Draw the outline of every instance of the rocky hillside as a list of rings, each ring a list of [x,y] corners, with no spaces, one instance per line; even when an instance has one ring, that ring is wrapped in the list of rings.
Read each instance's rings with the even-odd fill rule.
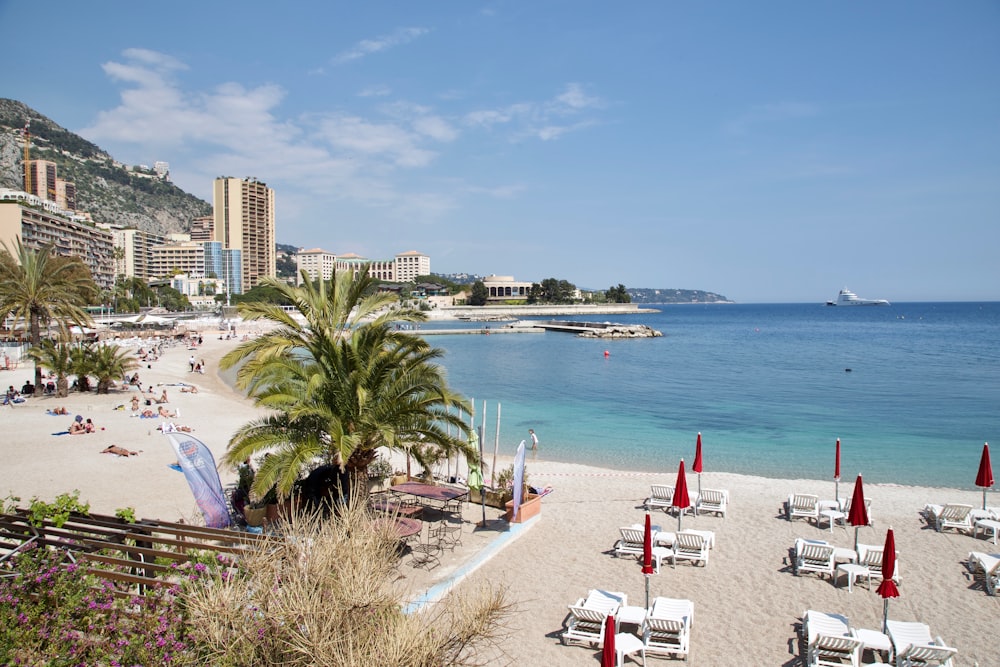
[[[30,120],[31,143],[30,158],[48,160],[57,163],[59,177],[75,183],[78,209],[89,213],[94,221],[120,224],[155,233],[188,232],[192,217],[211,214],[211,204],[181,190],[169,182],[160,179],[155,173],[115,162],[106,152],[18,101],[0,98],[0,187],[23,189],[23,144],[22,131],[26,120]]]

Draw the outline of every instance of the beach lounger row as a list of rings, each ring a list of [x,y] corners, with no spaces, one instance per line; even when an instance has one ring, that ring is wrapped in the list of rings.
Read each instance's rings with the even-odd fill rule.
[[[837,547],[825,541],[800,538],[795,541],[793,549],[793,572],[797,576],[805,572],[814,572],[821,576],[826,573],[834,583],[840,571],[847,575],[849,587],[856,579],[864,579],[870,589],[872,580],[881,580],[884,546],[858,544],[856,551]],[[893,580],[898,584],[900,580],[899,571],[900,567],[899,556],[897,550]]]
[[[696,515],[709,512],[721,515],[724,519],[727,512],[729,501],[729,491],[722,489],[704,489],[699,493],[688,492],[689,505],[684,511]],[[651,485],[651,495],[642,501],[646,510],[650,510],[658,508],[668,512],[674,509],[673,505],[674,487],[665,485]]]
[[[846,616],[810,610],[803,614],[802,636],[805,642],[805,663],[807,667],[829,667],[847,665],[858,667],[862,664],[862,656],[865,651],[879,652],[898,667],[951,667],[953,658],[957,653],[957,649],[947,646],[940,637],[932,637],[929,627],[924,623],[887,620],[886,634],[875,630],[852,628]]]
[[[664,558],[668,558],[674,567],[677,560],[686,560],[707,565],[709,558],[709,551],[714,545],[714,531],[686,530],[675,533],[656,529],[651,536],[652,552],[657,573]],[[642,558],[644,550],[644,526],[620,527],[620,539],[616,541],[613,550],[616,557],[630,555]]]
[[[615,618],[615,644],[619,654],[618,659],[620,663],[625,654],[641,653],[643,665],[647,654],[677,656],[686,660],[690,652],[690,638],[694,609],[691,600],[656,597],[649,608],[628,606],[626,594],[595,589],[588,592],[588,596],[569,606],[569,617],[566,628],[561,636],[561,641],[565,645],[572,641],[583,642],[590,646],[603,647],[606,621],[609,615]],[[641,639],[634,634],[621,631],[621,626],[627,624],[636,625]]]

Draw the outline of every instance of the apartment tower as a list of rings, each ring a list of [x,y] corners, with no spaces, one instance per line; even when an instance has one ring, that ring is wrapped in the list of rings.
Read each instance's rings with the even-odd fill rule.
[[[257,286],[263,277],[276,277],[275,200],[274,191],[255,178],[236,178],[222,177],[215,180],[213,191],[213,241],[221,243],[223,249],[238,250],[242,263],[241,274],[243,291]],[[228,279],[226,284],[235,285],[237,281]]]

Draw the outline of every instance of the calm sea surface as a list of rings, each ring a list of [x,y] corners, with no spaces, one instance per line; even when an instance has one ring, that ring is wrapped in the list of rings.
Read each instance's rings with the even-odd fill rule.
[[[428,342],[447,351],[443,361],[452,387],[475,400],[478,425],[486,402],[486,449],[492,454],[498,402],[501,406],[500,453],[511,455],[531,427],[538,433],[542,458],[624,469],[675,472],[680,458],[693,463],[696,434],[702,432],[705,473],[721,471],[776,477],[833,479],[835,438],[842,440],[842,477],[849,482],[859,471],[867,482],[974,488],[974,481],[984,441],[1000,443],[1000,303],[905,303],[884,307],[827,307],[815,304],[745,305],[667,305],[655,313],[574,319],[646,324],[663,332],[663,338],[621,341],[580,339],[569,333],[431,336]]]

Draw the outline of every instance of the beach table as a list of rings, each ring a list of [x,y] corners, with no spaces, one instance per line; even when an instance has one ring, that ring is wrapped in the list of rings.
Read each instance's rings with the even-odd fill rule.
[[[447,486],[442,486],[413,482],[407,482],[392,486],[388,489],[395,495],[407,495],[416,498],[419,503],[428,505],[437,509],[442,509],[450,503],[468,496],[468,490]]]
[[[979,533],[982,532],[985,537],[992,534],[992,542],[995,546],[997,543],[998,531],[1000,531],[1000,521],[989,519],[980,519],[974,523],[974,536],[978,537]]]
[[[371,501],[370,506],[373,511],[410,518],[418,518],[422,512],[423,508],[419,505],[381,499]]]
[[[384,523],[387,525],[391,524],[396,533],[401,540],[408,538],[421,532],[422,528],[422,520],[403,517],[398,517],[393,520],[387,518],[381,519],[377,519],[376,522]]]

